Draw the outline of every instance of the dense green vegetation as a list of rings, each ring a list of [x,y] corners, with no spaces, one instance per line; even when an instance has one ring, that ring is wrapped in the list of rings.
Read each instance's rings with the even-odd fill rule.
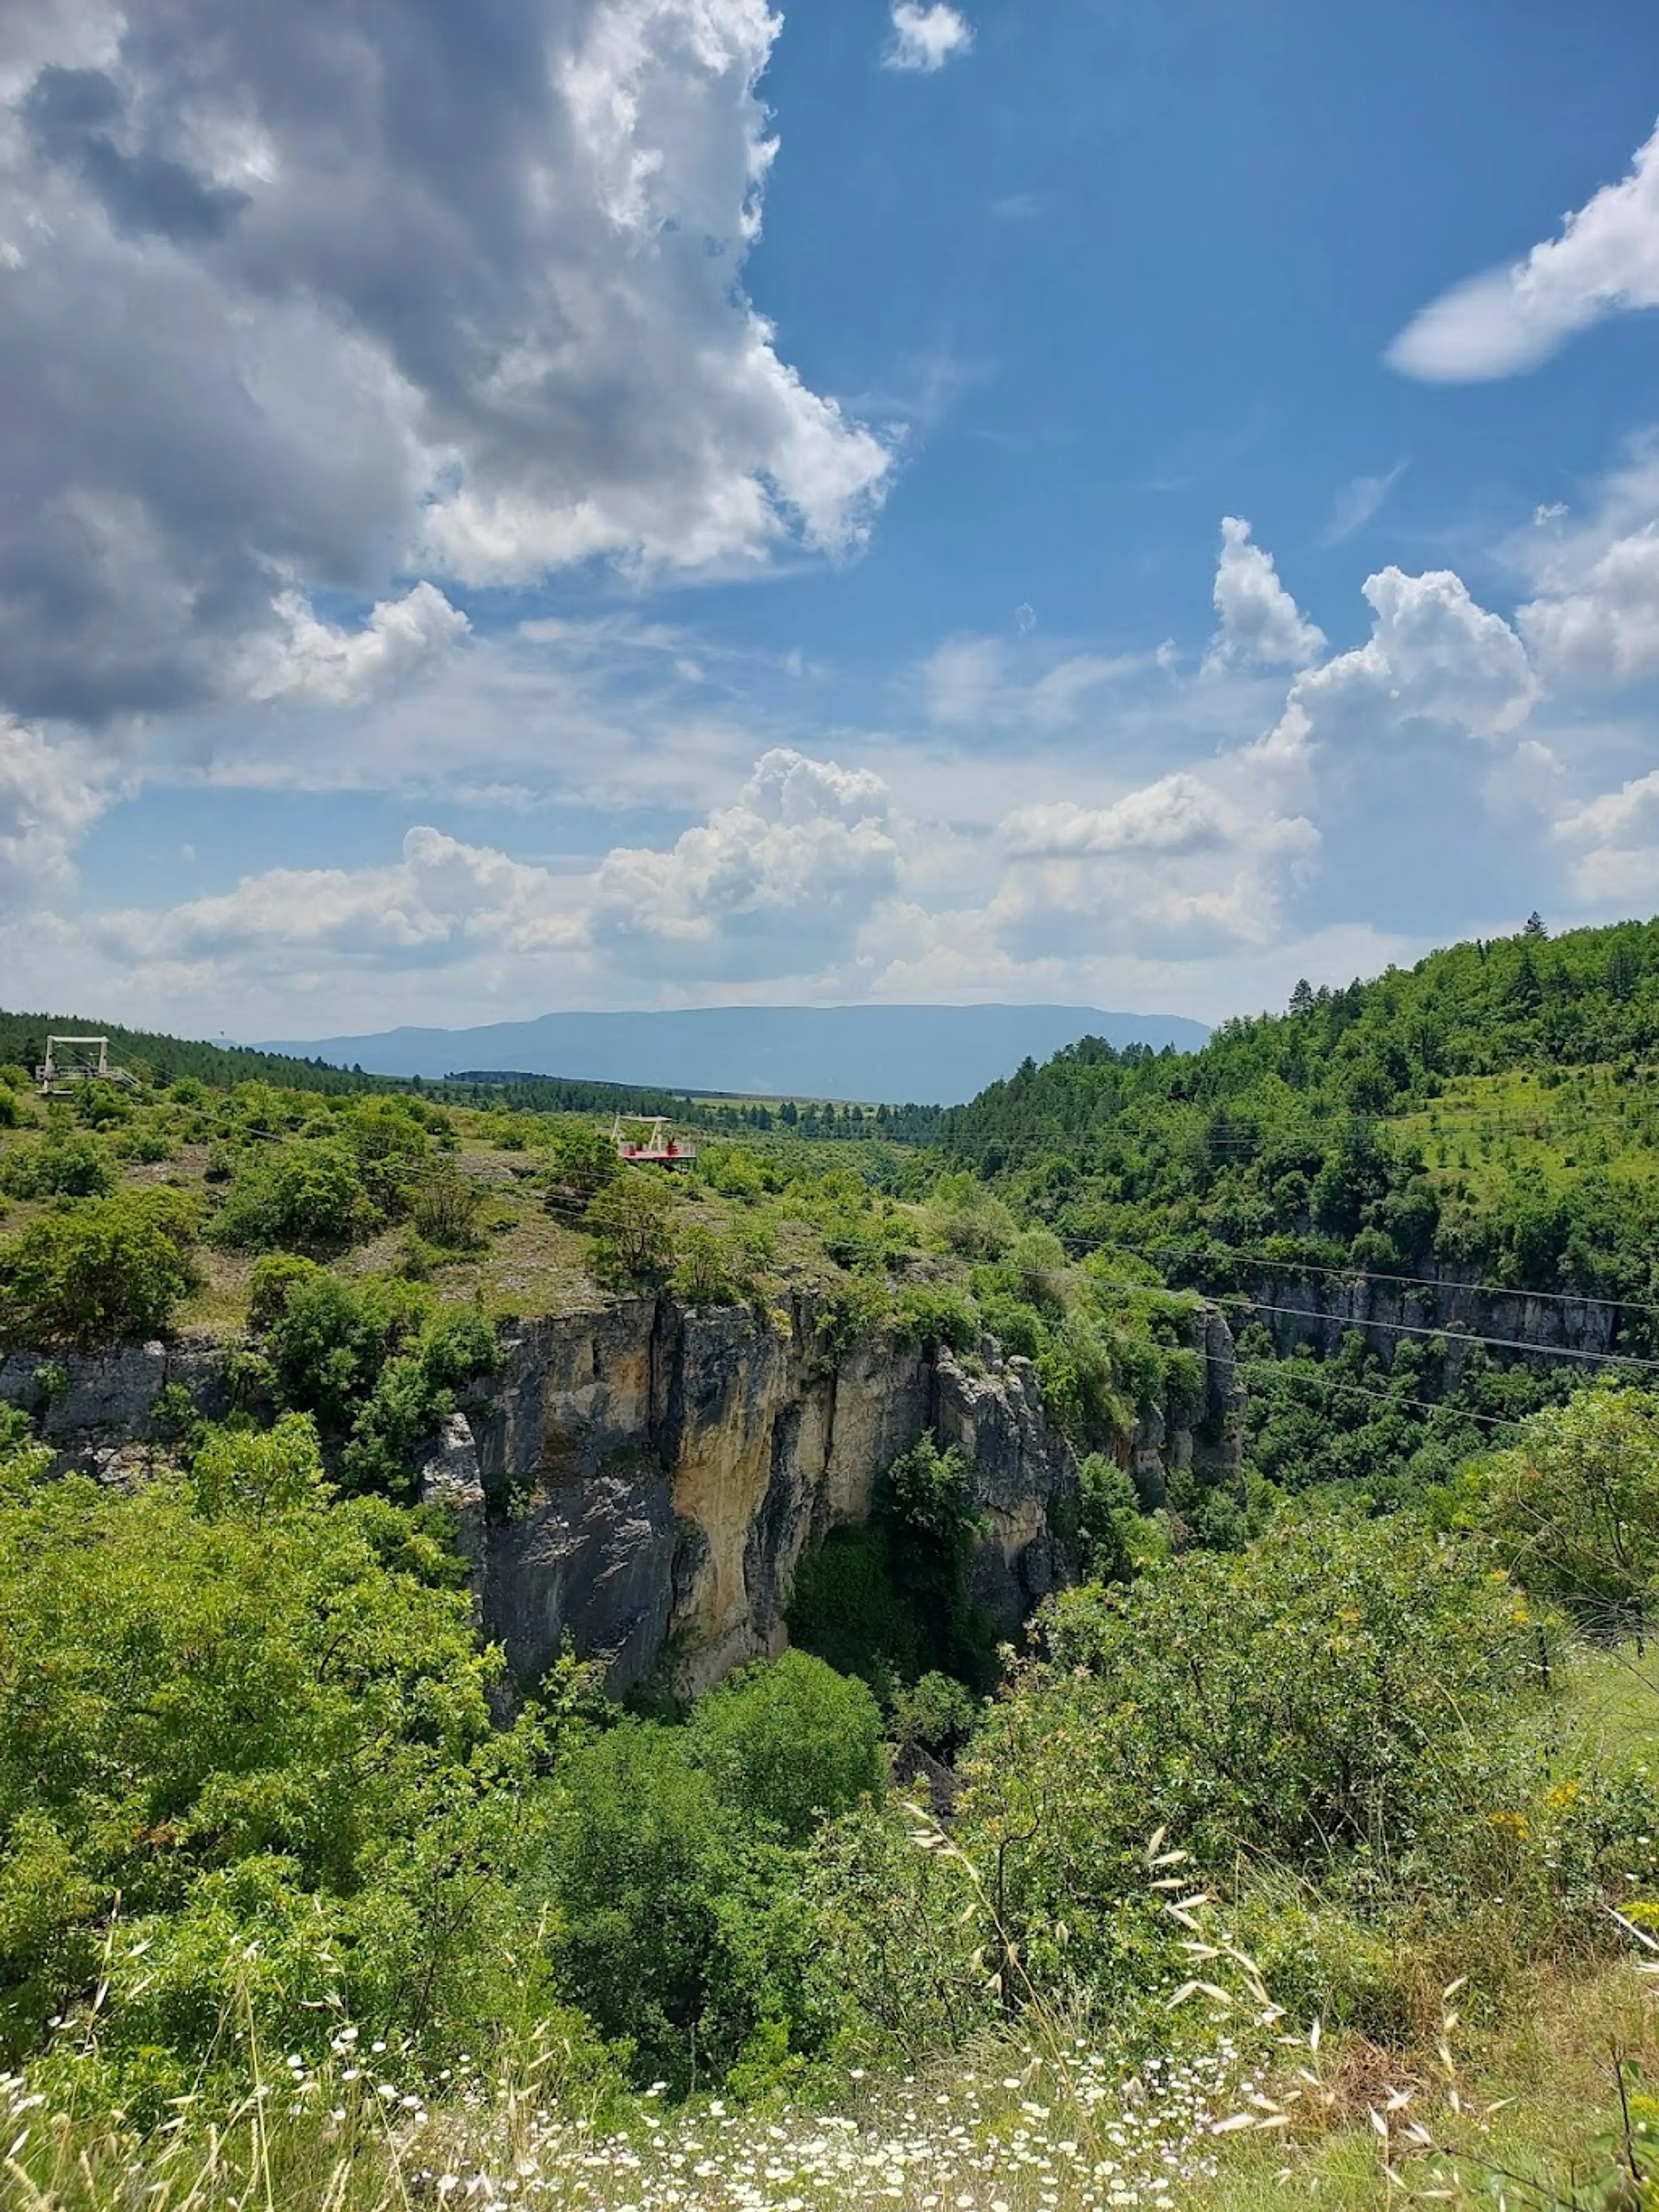
[[[40,1404],[74,1352],[193,1327],[224,1340],[235,1412],[211,1424],[179,1389],[152,1410],[166,1442],[109,1486],[56,1468],[27,1419],[0,1406],[0,2055],[19,2131],[0,2206],[173,2203],[170,2160],[240,2110],[242,2177],[178,2205],[438,2202],[440,2168],[413,2145],[428,2108],[512,2146],[526,2197],[611,2206],[787,2205],[809,2168],[825,2204],[1000,2201],[1042,2212],[1168,2198],[1127,2175],[1141,2109],[1183,2130],[1159,2167],[1254,2207],[1316,2175],[1328,2202],[1382,2202],[1382,2158],[1436,2201],[1651,2202],[1637,2057],[1659,2058],[1629,1962],[1659,1917],[1659,1406],[1638,1364],[1604,1376],[1431,1337],[1278,1355],[1261,1285],[1462,1267],[1491,1282],[1625,1299],[1619,1346],[1639,1358],[1656,1280],[1659,925],[1474,946],[1225,1030],[1194,1056],[1075,1048],[939,1118],[809,1114],[791,1103],[700,1102],[701,1156],[671,1177],[617,1161],[603,1099],[208,1075],[181,1065],[46,1103],[0,1075],[0,1346],[25,1349]],[[995,1650],[968,1571],[978,1529],[963,1456],[928,1438],[879,1471],[870,1522],[808,1543],[785,1602],[794,1648],[682,1707],[611,1701],[600,1665],[568,1651],[542,1680],[509,1684],[478,1631],[447,1508],[419,1502],[418,1461],[445,1418],[485,1383],[514,1316],[653,1291],[800,1329],[818,1376],[872,1340],[1030,1367],[1080,1472],[1053,1526],[1077,1573],[1020,1651]],[[1200,1429],[1212,1415],[1194,1289],[1230,1301],[1249,1399],[1240,1478],[1134,1452],[1170,1417]],[[784,2120],[886,2097],[908,2116],[890,2141],[837,2167]],[[1494,2109],[1525,2067],[1576,2084],[1536,2127],[1453,2097],[1470,2038]],[[1250,2160],[1208,2131],[1229,2107],[1274,2147],[1256,2197]]]
[[[500,1660],[477,1644],[454,1566],[429,1518],[330,1491],[307,1416],[199,1432],[179,1466],[130,1491],[55,1475],[15,1420],[0,1457],[0,2035],[44,2096],[159,2125],[181,2094],[220,2108],[259,2049],[305,2072],[395,2039],[398,2079],[440,2094],[447,2067],[514,2063],[556,2039],[561,2097],[621,2112],[630,2092],[834,2098],[848,2069],[911,2071],[976,2034],[1030,2035],[1063,2095],[1052,2025],[1066,2008],[1127,2064],[1212,2033],[1170,2003],[1192,1980],[1191,1944],[1221,1898],[1247,1971],[1223,1948],[1200,1969],[1244,2033],[1255,1985],[1336,2041],[1404,2050],[1439,2033],[1439,1988],[1462,1978],[1465,2009],[1496,2021],[1560,1966],[1613,1974],[1629,1940],[1603,1905],[1640,1916],[1659,1882],[1659,1779],[1651,1713],[1614,1752],[1581,1729],[1572,1635],[1622,1636],[1659,1598],[1659,1402],[1610,1385],[1528,1422],[1516,1446],[1467,1464],[1424,1513],[1363,1522],[1330,1510],[1283,1515],[1244,1551],[1148,1559],[1124,1583],[1080,1586],[1054,1605],[1038,1645],[979,1707],[927,1677],[902,1734],[955,1749],[961,1789],[946,1830],[905,1806],[886,1779],[882,1711],[863,1683],[800,1651],[733,1676],[680,1719],[628,1717],[605,1701],[594,1669],[565,1660],[502,1726],[489,1705]],[[940,1455],[894,1470],[902,1515],[949,1527],[952,1471]]]
[[[1228,1022],[1197,1054],[1155,1054],[1085,1040],[1039,1069],[1030,1064],[940,1121],[941,1146],[1070,1240],[1148,1254],[1175,1279],[1215,1288],[1300,1260],[1409,1273],[1444,1261],[1465,1264],[1499,1283],[1659,1303],[1659,922],[1468,944],[1345,989],[1298,988],[1287,1014]]]

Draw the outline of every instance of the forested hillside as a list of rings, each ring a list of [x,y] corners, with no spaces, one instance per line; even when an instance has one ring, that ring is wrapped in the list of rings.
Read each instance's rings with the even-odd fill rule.
[[[1516,938],[1460,945],[1346,989],[1298,986],[1287,1013],[1229,1022],[1199,1054],[1154,1055],[1085,1041],[1040,1068],[1029,1065],[940,1121],[941,1147],[1080,1244],[1115,1244],[1150,1255],[1180,1279],[1225,1284],[1230,1259],[1348,1262],[1382,1273],[1454,1261],[1501,1284],[1652,1301],[1659,1288],[1659,922],[1630,923],[1550,939],[1536,922]]]
[[[0,2207],[31,2212],[544,2203],[581,2212],[1097,2211],[1132,2204],[1258,2212],[1297,2197],[1601,2208],[1650,2202],[1659,2032],[1638,1967],[1659,1924],[1659,1414],[1632,1303],[1618,1345],[1584,1361],[1426,1338],[1287,1358],[1234,1303],[1249,1405],[1242,1444],[1158,1455],[1148,1443],[1206,1403],[1208,1308],[1258,1267],[1431,1271],[1652,1295],[1656,930],[1635,927],[1469,948],[1227,1030],[1187,1058],[1079,1047],[947,1115],[933,1149],[923,1121],[706,1100],[699,1155],[671,1175],[618,1159],[606,1100],[567,1113],[499,1080],[447,1097],[350,1079],[216,1083],[119,1044],[138,1087],[88,1082],[51,1101],[0,1075],[0,1352],[17,1385],[0,1425]],[[988,1536],[969,1431],[882,1455],[863,1516],[807,1531],[781,1607],[794,1649],[690,1699],[665,1671],[618,1703],[587,1650],[514,1679],[481,1631],[479,1553],[454,1492],[427,1481],[434,1437],[477,1418],[517,1330],[607,1310],[640,1314],[643,1369],[665,1316],[698,1316],[721,1374],[750,1341],[799,1357],[848,1425],[846,1376],[926,1347],[984,1414],[1016,1371],[1071,1475],[1036,1521],[1064,1565],[1024,1644],[997,1645],[968,1573]],[[224,1389],[210,1408],[175,1380],[138,1411],[148,1442],[109,1461],[43,1441],[72,1376],[149,1337],[201,1349]],[[732,1556],[746,1572],[779,1510],[777,1432],[757,1455],[711,1417],[699,1476],[739,1517]],[[557,1455],[477,1507],[511,1527],[556,1492],[615,1498],[655,1445],[649,1426],[587,1477]]]

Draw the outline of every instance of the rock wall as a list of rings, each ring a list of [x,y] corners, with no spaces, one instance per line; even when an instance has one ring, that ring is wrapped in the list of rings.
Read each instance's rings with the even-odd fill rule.
[[[821,1350],[813,1303],[802,1296],[761,1319],[743,1307],[688,1310],[665,1296],[520,1323],[503,1343],[501,1367],[434,1439],[422,1468],[425,1493],[457,1507],[485,1632],[503,1644],[515,1676],[532,1681],[556,1657],[567,1632],[580,1654],[602,1658],[617,1693],[649,1679],[694,1693],[745,1660],[783,1648],[783,1606],[801,1552],[837,1526],[866,1520],[878,1474],[927,1433],[963,1449],[971,1468],[971,1498],[985,1531],[974,1560],[975,1594],[1004,1636],[1015,1638],[1037,1603],[1068,1577],[1058,1534],[1079,1480],[1072,1449],[1048,1424],[1032,1366],[986,1339],[971,1362],[872,1340],[831,1360]],[[224,1411],[223,1348],[154,1344],[52,1363],[23,1353],[0,1365],[0,1395],[38,1414],[45,1437],[71,1462],[117,1479],[145,1460],[160,1391],[181,1382],[206,1413]],[[1236,1475],[1242,1402],[1226,1323],[1210,1309],[1194,1324],[1207,1382],[1199,1408],[1167,1407],[1143,1422],[1130,1458],[1145,1489],[1189,1467]]]
[[[875,1341],[829,1363],[818,1350],[810,1298],[760,1322],[742,1308],[686,1311],[666,1299],[642,1299],[593,1314],[527,1323],[507,1346],[502,1371],[428,1468],[428,1483],[468,1503],[483,1620],[520,1677],[534,1679],[555,1657],[568,1629],[580,1651],[605,1658],[615,1691],[654,1676],[695,1692],[745,1660],[783,1648],[783,1607],[797,1560],[834,1527],[867,1519],[877,1474],[927,1433],[963,1448],[971,1466],[971,1498],[986,1530],[974,1562],[975,1594],[1005,1636],[1015,1637],[1039,1601],[1066,1581],[1068,1565],[1055,1531],[1078,1483],[1071,1447],[1048,1424],[1031,1364],[986,1340],[971,1364]],[[1168,1410],[1144,1425],[1135,1451],[1147,1465],[1237,1470],[1242,1401],[1226,1323],[1212,1310],[1199,1320],[1194,1346],[1206,1355],[1206,1395],[1196,1413]]]
[[[1480,1288],[1474,1270],[1429,1262],[1420,1285],[1374,1276],[1262,1274],[1244,1288],[1281,1358],[1306,1343],[1326,1354],[1338,1348],[1346,1333],[1358,1329],[1370,1349],[1390,1362],[1401,1343],[1431,1341],[1419,1331],[1445,1332],[1450,1371],[1455,1376],[1475,1336],[1545,1350],[1605,1353],[1615,1348],[1622,1316],[1617,1305],[1587,1298],[1547,1297]],[[1493,1356],[1505,1363],[1519,1355],[1500,1348]]]

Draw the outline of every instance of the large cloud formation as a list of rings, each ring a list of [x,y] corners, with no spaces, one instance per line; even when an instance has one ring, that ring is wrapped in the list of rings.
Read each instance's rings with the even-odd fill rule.
[[[393,580],[422,574],[459,585],[520,584],[592,556],[681,569],[757,563],[782,538],[834,550],[857,539],[889,468],[884,444],[800,381],[738,285],[774,146],[756,89],[779,23],[761,0],[179,0],[125,11],[89,0],[9,0],[0,30],[0,379],[9,416],[0,460],[0,703],[32,718],[101,719],[182,708],[232,690],[264,641],[305,657],[312,593],[392,602]],[[400,659],[386,626],[367,655],[312,654],[326,693]],[[445,621],[428,602],[404,612],[440,643]]]

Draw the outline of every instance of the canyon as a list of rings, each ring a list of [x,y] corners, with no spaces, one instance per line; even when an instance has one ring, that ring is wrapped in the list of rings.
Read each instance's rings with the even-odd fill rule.
[[[987,1338],[963,1356],[876,1336],[830,1352],[809,1292],[769,1309],[686,1307],[664,1293],[518,1322],[503,1332],[497,1371],[467,1395],[422,1455],[422,1494],[454,1510],[485,1635],[503,1645],[514,1679],[533,1684],[566,1646],[603,1662],[612,1693],[642,1686],[694,1695],[738,1664],[784,1649],[789,1583],[803,1552],[837,1527],[866,1521],[882,1472],[925,1435],[963,1450],[979,1531],[972,1561],[972,1593],[1002,1638],[1017,1638],[1038,1603],[1071,1577],[1063,1531],[1075,1516],[1078,1461],[1047,1415],[1032,1366]],[[0,1395],[34,1413],[62,1463],[121,1481],[149,1462],[167,1385],[179,1385],[209,1417],[227,1410],[228,1346],[185,1339],[50,1361],[24,1352],[0,1362]],[[1229,1328],[1216,1309],[1194,1305],[1190,1335],[1205,1376],[1198,1400],[1146,1407],[1123,1456],[1149,1500],[1186,1470],[1238,1482],[1243,1403]]]

